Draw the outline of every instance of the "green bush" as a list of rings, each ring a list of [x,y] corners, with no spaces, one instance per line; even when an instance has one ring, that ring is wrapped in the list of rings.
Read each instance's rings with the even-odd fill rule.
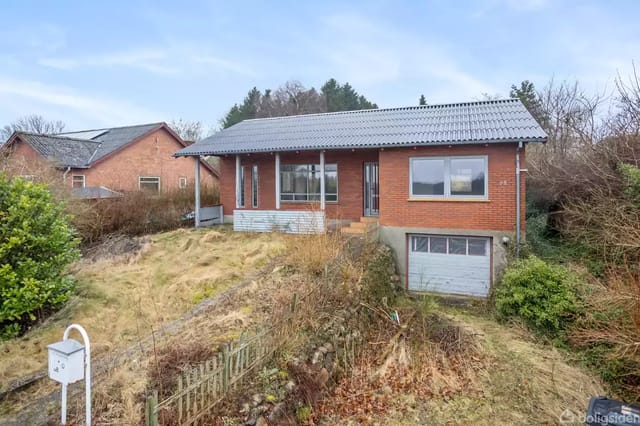
[[[64,272],[68,264],[79,257],[78,242],[64,212],[64,205],[53,201],[51,194],[45,185],[28,182],[20,178],[9,179],[4,175],[0,175],[0,335],[7,337],[19,334],[24,324],[34,321],[50,310],[58,306],[68,299],[73,284]]]
[[[551,336],[557,336],[572,323],[579,311],[579,301],[575,290],[576,276],[562,266],[548,263],[533,256],[523,260],[518,261],[506,270],[501,283],[496,292],[495,304],[498,315],[501,319],[507,319],[513,317],[519,317],[531,328],[540,333]]]

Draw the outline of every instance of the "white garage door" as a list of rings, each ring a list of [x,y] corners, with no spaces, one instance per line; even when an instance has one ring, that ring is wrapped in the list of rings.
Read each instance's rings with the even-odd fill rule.
[[[489,291],[491,273],[490,238],[432,235],[411,235],[409,241],[408,272],[408,284],[409,290],[418,291],[424,291],[473,296],[487,296]]]

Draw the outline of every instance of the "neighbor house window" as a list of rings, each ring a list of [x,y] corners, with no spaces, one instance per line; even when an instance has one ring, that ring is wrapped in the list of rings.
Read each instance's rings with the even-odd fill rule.
[[[415,197],[422,197],[426,198],[435,197],[466,197],[487,198],[487,173],[488,161],[487,156],[471,156],[469,157],[418,157],[410,159],[410,196]]]
[[[84,188],[85,186],[85,176],[83,175],[73,175],[72,178],[72,187],[75,188]]]
[[[139,177],[139,189],[155,193],[160,193],[160,177]]]
[[[252,207],[257,209],[258,205],[258,166],[253,164],[252,169],[252,177],[251,175],[252,183]]]
[[[187,186],[187,181],[188,183],[187,177],[179,177],[179,188],[181,189],[185,189]]]
[[[280,195],[281,201],[320,201],[320,165],[316,164],[310,165],[306,164],[300,165],[287,164],[281,166],[281,188]],[[332,202],[338,201],[338,175],[337,164],[325,164],[325,201]]]

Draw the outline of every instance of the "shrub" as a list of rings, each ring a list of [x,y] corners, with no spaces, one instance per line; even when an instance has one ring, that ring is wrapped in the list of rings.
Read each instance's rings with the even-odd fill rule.
[[[0,174],[0,330],[4,337],[19,334],[23,324],[35,320],[43,315],[47,309],[55,308],[68,299],[73,284],[65,274],[66,266],[79,257],[78,242],[64,212],[64,204],[54,201],[51,194],[45,185],[28,182],[20,178],[8,179],[4,174]]]
[[[533,256],[527,259],[518,261],[506,270],[501,283],[496,293],[496,309],[500,319],[506,319],[512,317],[519,317],[530,327],[539,333],[557,337],[575,318],[579,311],[578,299],[575,289],[575,276],[564,267],[548,263]]]

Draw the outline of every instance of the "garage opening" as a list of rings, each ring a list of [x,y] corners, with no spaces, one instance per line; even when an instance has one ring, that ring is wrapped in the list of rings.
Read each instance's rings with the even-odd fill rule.
[[[408,272],[408,286],[409,290],[481,297],[486,297],[489,292],[491,281],[491,239],[484,237],[475,237],[436,235],[420,235],[409,235]]]

